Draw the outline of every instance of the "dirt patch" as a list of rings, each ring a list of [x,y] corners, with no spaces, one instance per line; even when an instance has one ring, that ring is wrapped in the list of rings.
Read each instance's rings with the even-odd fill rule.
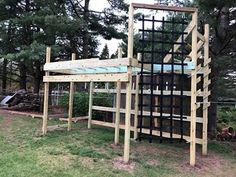
[[[138,146],[132,149],[132,152],[135,152],[139,154],[153,154],[160,153],[162,154],[167,152],[167,151],[157,147],[158,146],[151,145],[153,144],[148,144],[148,147],[146,144],[142,145],[144,144],[139,144]]]
[[[202,156],[202,155],[197,153],[196,156],[196,164],[194,167],[190,165],[188,161],[185,161],[185,162],[181,164],[178,164],[174,167],[180,171],[190,172],[199,174],[199,176],[203,175],[204,173],[204,176],[222,176],[220,175],[224,173],[224,167],[227,166],[227,161],[226,161],[222,158],[219,156],[215,154],[210,154],[206,156]]]
[[[134,172],[133,171],[135,167],[135,163],[134,162],[124,163],[123,158],[121,157],[116,157],[118,158],[114,158],[112,164],[113,162],[113,166],[117,169],[126,171],[130,172]]]
[[[90,169],[93,169],[94,167],[94,160],[92,158],[86,157],[79,157],[79,159],[84,167],[86,167]]]
[[[14,117],[12,115],[7,112],[9,111],[4,110],[0,110],[0,114],[2,118],[3,116],[3,121],[0,122],[0,129],[4,128],[4,129],[10,126],[12,121],[12,117]]]

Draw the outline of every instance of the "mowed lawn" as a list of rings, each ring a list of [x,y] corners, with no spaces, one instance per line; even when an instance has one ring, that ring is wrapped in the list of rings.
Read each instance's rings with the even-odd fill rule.
[[[75,177],[79,176],[84,177],[88,176],[93,177],[102,177],[117,176],[124,177],[133,176],[137,177],[178,176],[182,177],[187,176],[219,176],[236,177],[236,156],[235,143],[220,143],[212,141],[209,145],[209,155],[206,157],[201,156],[201,149],[197,148],[197,164],[195,168],[188,166],[189,156],[189,144],[185,143],[178,143],[168,144],[170,143],[159,144],[157,141],[151,144],[144,140],[140,142],[131,141],[131,163],[126,165],[121,162],[123,151],[123,133],[121,130],[121,144],[116,147],[113,143],[114,130],[102,127],[94,126],[89,131],[86,127],[86,122],[80,122],[73,125],[73,130],[69,132],[65,129],[50,132],[45,136],[41,136],[41,128],[42,120],[26,117],[14,115],[10,115],[5,111],[0,111],[0,177]],[[49,125],[64,123],[59,122],[50,120]]]

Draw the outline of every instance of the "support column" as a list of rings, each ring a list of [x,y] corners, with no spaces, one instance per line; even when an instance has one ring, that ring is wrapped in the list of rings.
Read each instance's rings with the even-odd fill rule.
[[[135,108],[134,123],[134,139],[136,140],[138,137],[138,112],[139,96],[139,82],[140,76],[138,75],[136,75],[136,83],[135,98]]]
[[[88,127],[90,130],[91,126],[92,115],[92,111],[93,97],[93,81],[91,81],[90,84],[89,99],[89,104],[88,119]]]
[[[44,136],[47,132],[47,128],[48,112],[48,106],[49,90],[49,82],[45,82],[44,85],[44,101],[43,116],[43,121],[42,132]],[[51,53],[51,48],[49,47],[47,47],[46,52],[46,63],[50,63]],[[47,70],[45,73],[45,76],[49,76],[49,72]]]
[[[70,131],[71,129],[72,122],[73,112],[73,106],[74,90],[74,82],[70,82],[70,88],[69,103],[68,118],[68,126],[67,130]],[[72,61],[76,59],[76,54],[74,53],[72,53]]]
[[[117,81],[116,92],[116,108],[115,123],[115,136],[114,143],[117,145],[119,142],[119,133],[120,117],[120,109],[121,93],[121,84],[120,80]]]
[[[208,99],[208,93],[209,77],[208,73],[209,69],[209,33],[209,26],[207,23],[205,26],[204,35],[205,39],[204,48],[204,64],[203,69],[204,67],[203,82],[203,120],[202,127],[203,125],[202,136],[203,140],[202,147],[202,153],[203,155],[207,155],[207,145],[208,121],[208,106],[209,108]]]
[[[197,13],[198,13],[197,11],[192,14],[192,21],[194,25],[194,27],[192,31],[192,61],[195,65],[195,68],[192,70],[191,75],[191,113],[190,132],[190,165],[193,166],[195,165],[196,157],[196,105],[196,100],[197,84],[196,79],[197,81],[197,69],[196,71],[197,63],[197,23]]]
[[[131,101],[131,95],[132,77],[132,68],[131,66],[127,66],[127,72],[129,76],[129,80],[126,85],[126,104],[125,123],[125,130],[124,149],[124,162],[127,163],[129,162],[130,144],[130,125]],[[129,24],[128,43],[128,58],[133,58],[133,38],[134,34],[133,27],[133,18],[134,10],[132,4],[131,4],[129,8]]]

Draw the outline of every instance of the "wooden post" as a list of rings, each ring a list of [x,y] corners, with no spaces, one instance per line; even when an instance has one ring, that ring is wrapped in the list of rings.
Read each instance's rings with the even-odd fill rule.
[[[120,109],[121,93],[121,84],[120,80],[117,81],[116,92],[116,108],[115,123],[115,134],[114,143],[117,145],[119,142],[119,133],[120,117]],[[122,58],[122,48],[119,47],[118,50],[118,59]]]
[[[192,21],[194,25],[194,29],[192,31],[192,61],[195,65],[195,68],[192,70],[191,75],[191,115],[190,132],[190,165],[193,166],[195,165],[196,155],[196,103],[197,81],[197,73],[196,69],[197,65],[197,15],[197,11],[192,14]]]
[[[42,132],[44,136],[47,132],[47,128],[48,112],[48,106],[49,90],[49,82],[45,82],[44,85],[44,101],[43,116],[43,121]],[[50,63],[51,53],[51,48],[49,47],[47,47],[46,52],[46,63]],[[49,72],[47,72],[49,71],[45,72],[45,76],[49,76]]]
[[[120,109],[121,93],[121,84],[120,80],[117,81],[116,94],[116,108],[115,123],[115,136],[114,143],[117,145],[119,142],[119,133],[120,117]]]
[[[118,59],[122,58],[122,48],[120,46],[118,49]]]
[[[74,82],[70,82],[70,88],[69,103],[68,118],[68,128],[67,128],[69,132],[71,129],[72,120],[73,112],[73,106],[74,90]],[[74,53],[72,53],[72,60],[75,60],[76,58],[76,54]]]
[[[93,81],[91,81],[90,84],[89,101],[89,105],[88,118],[88,128],[91,128],[92,112],[92,108],[93,100]]]
[[[208,89],[209,77],[208,73],[209,69],[209,61],[208,63],[209,57],[209,26],[207,23],[205,26],[204,35],[205,39],[204,48],[204,66],[203,85],[203,103],[208,103]],[[203,140],[202,147],[202,153],[203,155],[207,155],[207,136],[208,128],[207,130],[208,124],[208,104],[203,104],[203,125],[202,136]]]
[[[131,95],[132,77],[132,67],[130,66],[128,66],[128,72],[127,70],[129,77],[129,82],[127,82],[126,87],[126,104],[125,123],[125,130],[124,147],[124,162],[127,163],[129,162],[130,144],[130,125],[131,101]],[[128,43],[128,58],[133,58],[133,32],[134,34],[133,27],[133,16],[134,10],[132,4],[131,4],[129,8],[129,24]]]
[[[135,98],[135,108],[134,123],[134,139],[136,140],[138,137],[138,113],[139,109],[138,111],[139,97],[139,82],[140,76],[138,75],[136,75],[136,83]]]

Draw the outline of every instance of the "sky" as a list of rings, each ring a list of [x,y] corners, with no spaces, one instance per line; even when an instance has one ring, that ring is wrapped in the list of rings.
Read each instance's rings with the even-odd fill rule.
[[[110,40],[106,40],[102,39],[99,38],[99,39],[101,43],[99,47],[99,51],[101,52],[105,44],[107,44],[109,49],[109,53],[110,55],[116,52],[117,49],[119,44],[122,41],[120,40],[114,39]],[[108,6],[107,0],[91,0],[90,3],[90,8],[93,10],[99,11],[103,10],[104,7]],[[153,0],[126,0],[126,4],[127,3],[129,4],[133,2],[138,3],[153,4],[157,1]]]

